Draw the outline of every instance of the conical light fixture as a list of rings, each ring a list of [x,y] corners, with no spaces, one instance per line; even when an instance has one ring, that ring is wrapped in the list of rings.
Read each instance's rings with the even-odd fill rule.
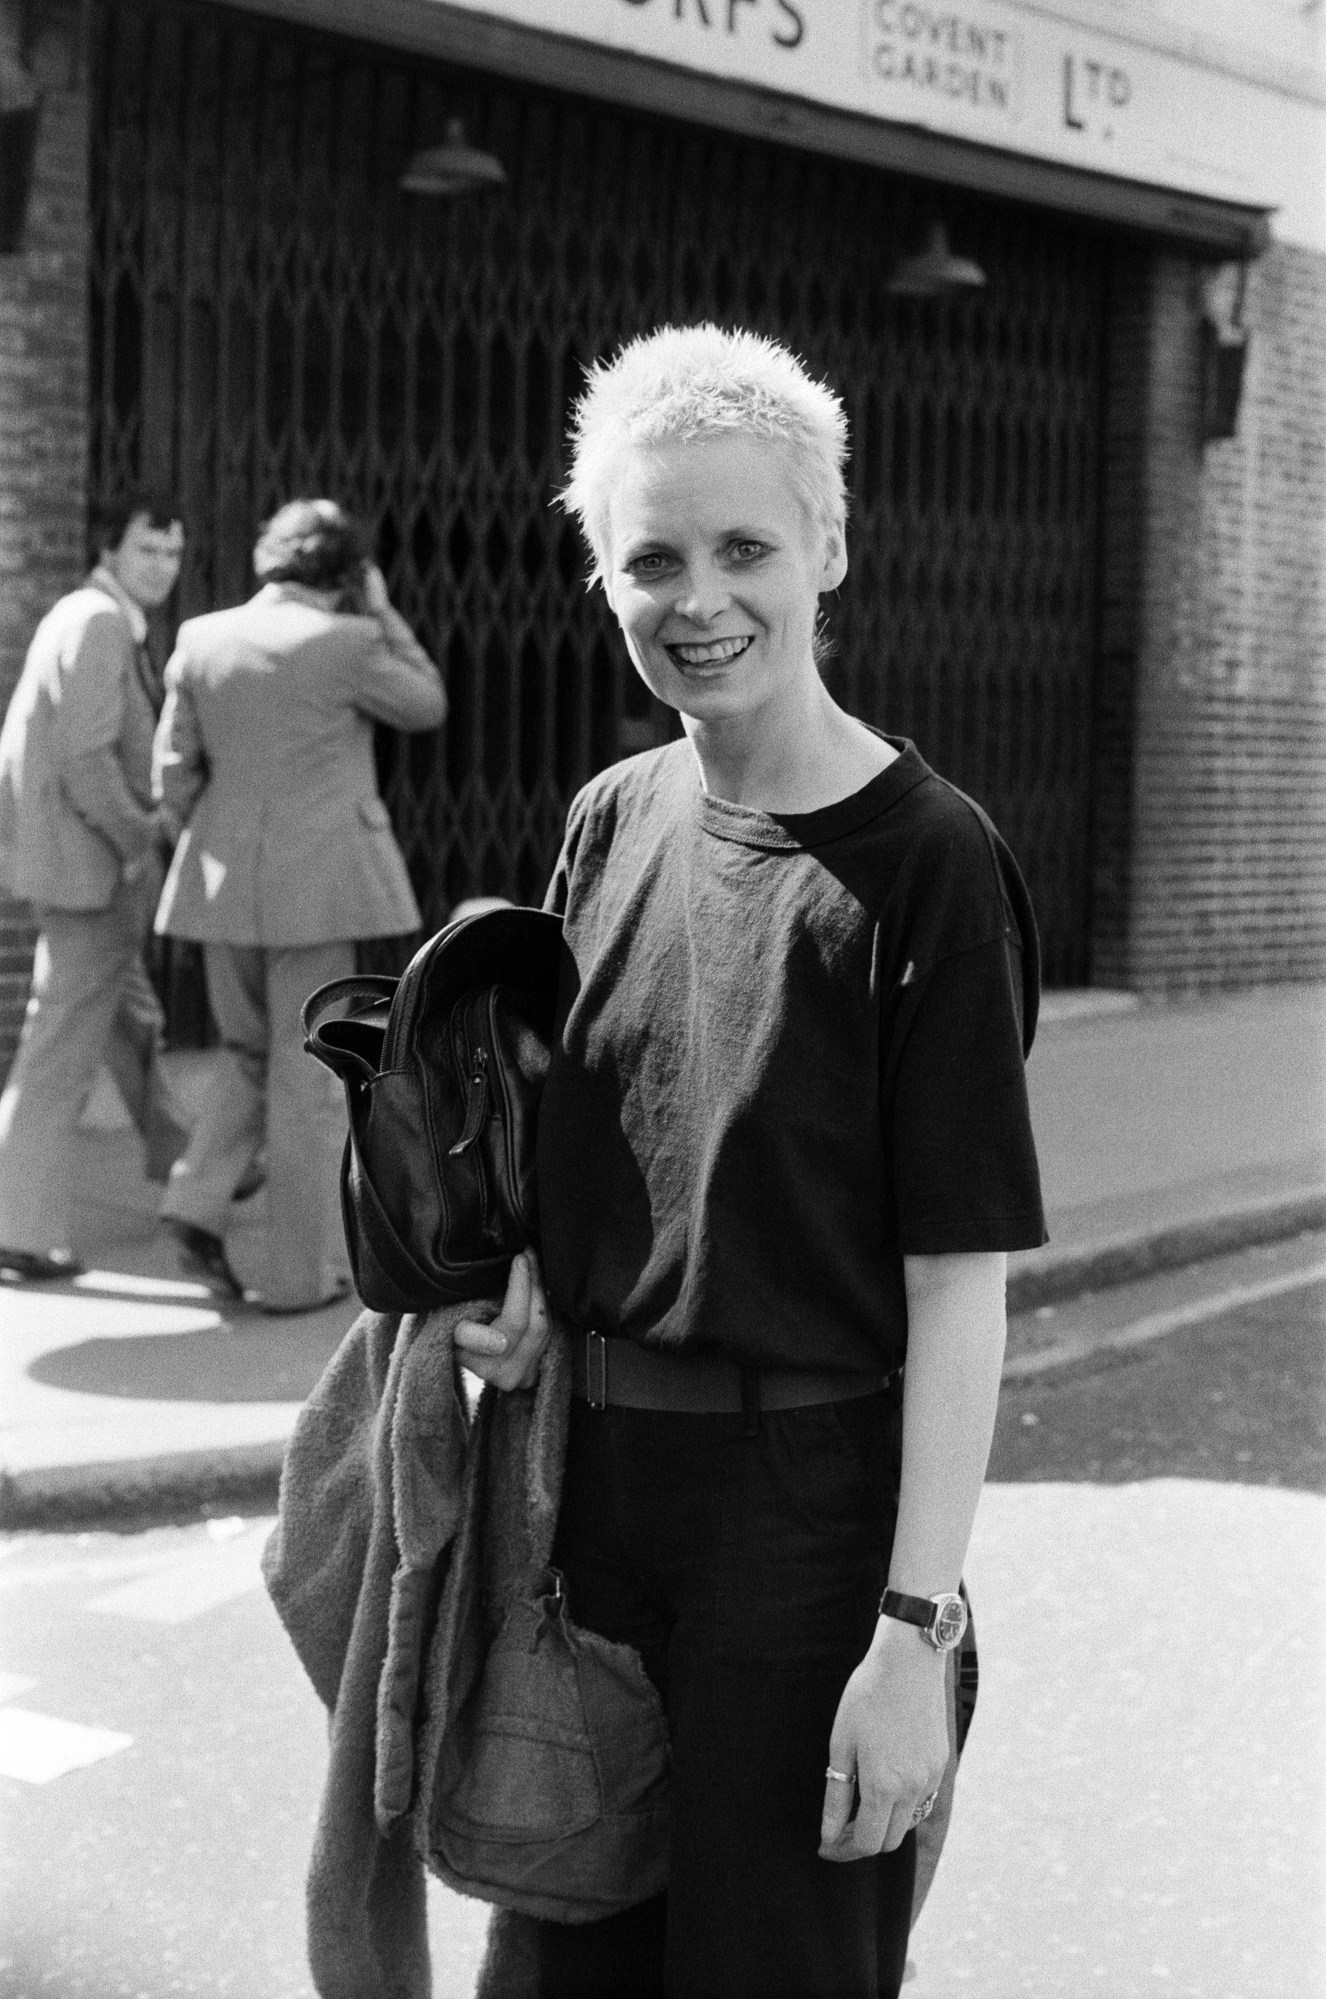
[[[447,197],[507,183],[507,175],[501,163],[494,155],[472,147],[467,143],[461,118],[448,120],[445,142],[440,146],[418,150],[410,159],[398,183],[405,192],[433,197]]]
[[[956,255],[950,247],[945,226],[941,220],[932,225],[924,250],[900,260],[886,287],[893,296],[931,299],[953,297],[985,286],[987,281],[984,271],[971,259]]]

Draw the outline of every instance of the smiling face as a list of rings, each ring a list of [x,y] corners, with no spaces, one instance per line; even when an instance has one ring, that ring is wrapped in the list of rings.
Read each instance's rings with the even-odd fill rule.
[[[154,527],[145,512],[135,514],[129,522],[117,548],[102,551],[101,561],[114,575],[124,591],[146,610],[159,606],[170,594],[178,577],[184,550],[184,531],[178,520],[163,528]]]
[[[795,717],[809,689],[819,686],[812,641],[820,593],[839,584],[847,567],[841,534],[815,526],[794,488],[785,452],[766,438],[733,434],[629,449],[622,460],[606,512],[605,586],[634,664],[655,696],[699,724],[738,725]]]

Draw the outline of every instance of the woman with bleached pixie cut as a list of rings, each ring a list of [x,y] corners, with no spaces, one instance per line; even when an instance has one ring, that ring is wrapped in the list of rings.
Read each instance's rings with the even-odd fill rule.
[[[841,539],[845,527],[847,424],[840,400],[828,387],[810,377],[787,349],[751,333],[728,333],[706,326],[667,329],[628,346],[613,364],[596,366],[576,412],[573,468],[562,501],[578,517],[593,554],[593,581],[606,582],[606,501],[624,451],[633,447],[726,436],[760,437],[782,449],[785,475],[811,520]]]
[[[667,1893],[599,1924],[530,1926],[538,1993],[872,1999],[899,1992],[909,1925],[950,1797],[959,1677],[969,1691],[973,1661],[960,1577],[991,1436],[1004,1339],[1005,1252],[1045,1240],[1024,1076],[1039,994],[1035,923],[1013,858],[982,810],[929,769],[915,748],[839,709],[816,670],[818,600],[845,576],[844,414],[836,396],[774,342],[705,326],[662,329],[593,371],[577,415],[568,505],[577,513],[636,671],[681,717],[685,738],[607,769],[574,799],[547,906],[561,914],[575,973],[563,993],[538,1133],[543,1272],[520,1270],[496,1324],[461,1329],[469,1366],[508,1389],[534,1378],[551,1308],[573,1330],[576,1391],[556,1551],[574,1619],[638,1650],[666,1705],[673,1751],[673,1827]]]

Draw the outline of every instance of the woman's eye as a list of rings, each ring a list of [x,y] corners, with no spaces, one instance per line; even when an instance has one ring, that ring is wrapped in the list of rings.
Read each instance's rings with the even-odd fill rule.
[[[753,561],[767,551],[767,545],[757,539],[744,539],[731,543],[729,552],[737,561]]]
[[[646,577],[660,574],[670,565],[670,558],[664,554],[656,551],[646,553],[633,559],[627,566],[629,574]]]

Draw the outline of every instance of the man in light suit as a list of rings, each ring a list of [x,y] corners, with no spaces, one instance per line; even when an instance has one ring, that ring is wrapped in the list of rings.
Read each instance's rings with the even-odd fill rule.
[[[292,501],[265,526],[254,553],[259,590],[247,604],[185,623],[166,673],[167,696],[156,743],[155,788],[170,819],[182,829],[157,916],[158,931],[202,941],[210,1002],[224,1045],[198,1125],[172,1174],[162,1213],[178,1236],[186,1265],[238,1291],[223,1243],[232,1196],[265,1141],[267,1217],[259,1300],[268,1311],[298,1311],[329,1301],[348,1286],[338,1192],[345,1117],[337,1083],[302,1051],[301,1006],[318,985],[353,972],[355,940],[414,930],[421,915],[375,779],[373,724],[420,732],[440,725],[447,709],[440,673],[390,603],[380,571],[365,561],[360,531],[334,502]]]
[[[74,1274],[68,1194],[72,1143],[77,1121],[102,1061],[107,1063],[146,1140],[148,1173],[162,1179],[185,1137],[170,1115],[157,1067],[162,1016],[140,955],[162,880],[164,823],[151,798],[151,746],[161,697],[145,644],[147,610],[163,602],[175,586],[184,546],[183,530],[168,502],[133,493],[99,517],[100,558],[83,586],[56,602],[33,639],[0,736],[0,887],[32,903],[40,929],[23,1037],[0,1102],[0,1266],[30,1281]]]

